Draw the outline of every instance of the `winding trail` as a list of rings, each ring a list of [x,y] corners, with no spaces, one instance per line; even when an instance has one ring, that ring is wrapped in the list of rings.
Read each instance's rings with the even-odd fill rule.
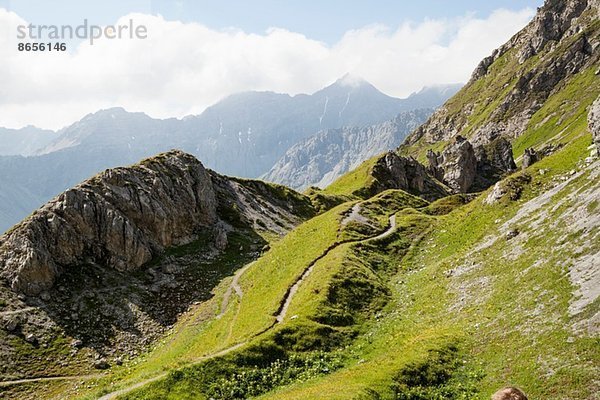
[[[389,217],[389,226],[387,230],[380,234],[374,237],[361,240],[357,241],[360,242],[367,242],[376,241],[387,237],[393,234],[396,230],[396,215],[394,214]]]
[[[280,323],[284,321],[286,314],[291,303],[300,286],[311,273],[318,262],[324,258],[332,251],[341,245],[351,243],[363,243],[380,240],[389,236],[395,232],[396,228],[396,219],[394,213],[389,219],[389,226],[384,232],[376,236],[364,239],[343,241],[335,243],[329,247],[318,257],[312,261],[285,294],[280,306],[275,315],[275,320],[273,324],[253,336],[254,337],[258,336],[270,330]],[[246,270],[252,266],[255,262],[251,262],[236,272],[232,281],[224,296],[220,311],[216,318],[221,318],[227,309],[231,296],[234,292],[242,299],[243,293],[239,284],[239,280]],[[97,400],[111,400],[151,383],[159,380],[167,376],[169,372],[164,372],[155,376],[118,390],[112,392],[102,396]],[[94,375],[70,376],[24,379],[20,380],[0,382],[0,387],[14,384],[43,381],[89,379],[98,378],[104,375],[100,374]],[[208,360],[222,356],[234,351],[246,345],[251,339],[245,341],[211,354],[197,358],[192,362],[185,366],[192,366]]]
[[[97,400],[109,400],[117,398],[118,396],[126,394],[134,390],[142,387],[146,385],[159,380],[167,376],[169,372],[165,372],[156,376],[139,382],[135,384],[116,391],[112,392],[101,397]],[[246,342],[243,342],[220,351],[206,356],[201,357],[197,359],[192,363],[186,366],[198,364],[204,361],[224,355],[236,350],[246,344]]]
[[[287,313],[289,307],[300,286],[303,282],[311,273],[317,263],[328,255],[333,250],[343,244],[352,243],[362,243],[379,240],[389,236],[394,233],[396,226],[396,221],[395,214],[389,217],[389,227],[382,233],[374,237],[365,239],[344,241],[335,243],[328,248],[325,252],[311,262],[298,279],[288,290],[282,303],[276,315],[276,321],[269,329],[275,325],[283,321]],[[355,211],[356,205],[353,209],[353,213],[359,214],[359,209]]]

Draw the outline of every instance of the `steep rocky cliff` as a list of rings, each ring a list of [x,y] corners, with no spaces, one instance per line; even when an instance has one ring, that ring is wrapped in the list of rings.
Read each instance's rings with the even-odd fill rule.
[[[0,239],[0,262],[3,278],[8,280],[13,289],[30,294],[36,294],[51,287],[57,275],[67,269],[88,262],[98,263],[122,271],[135,270],[162,252],[167,247],[185,244],[191,242],[200,228],[214,225],[217,219],[215,194],[209,174],[193,156],[174,151],[144,161],[134,167],[110,169],[63,193],[40,209]]]

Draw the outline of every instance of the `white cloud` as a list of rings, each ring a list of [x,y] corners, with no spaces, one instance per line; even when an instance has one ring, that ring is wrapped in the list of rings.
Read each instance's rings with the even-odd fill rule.
[[[17,15],[0,8],[0,95],[0,126],[16,127],[32,124],[47,128],[59,128],[101,108],[122,106],[131,111],[143,111],[154,117],[168,117],[199,113],[205,108],[231,93],[249,90],[270,90],[294,94],[314,92],[347,73],[365,78],[387,94],[402,98],[428,84],[465,82],[478,62],[507,40],[531,19],[534,10],[526,9],[519,11],[497,10],[485,19],[468,15],[458,19],[428,20],[418,23],[404,23],[394,29],[378,25],[348,31],[333,47],[284,29],[273,28],[260,35],[235,30],[215,31],[199,24],[165,20],[160,16],[133,14],[122,16],[117,25],[133,19],[137,25],[144,24],[148,29],[148,38],[144,40],[116,40],[100,39],[91,46],[84,41],[67,53],[20,53],[16,51],[16,24],[27,24]]]

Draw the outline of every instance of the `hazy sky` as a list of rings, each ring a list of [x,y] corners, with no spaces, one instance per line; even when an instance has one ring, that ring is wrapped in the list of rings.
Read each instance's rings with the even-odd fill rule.
[[[541,0],[498,0],[344,1],[340,0],[320,1],[233,0],[216,2],[200,1],[137,0],[87,1],[0,0],[0,99],[0,126],[18,127],[30,124],[53,129],[59,128],[101,108],[122,106],[131,111],[143,111],[154,117],[182,116],[198,112],[231,93],[247,90],[271,90],[293,94],[314,92],[348,72],[365,78],[387,94],[404,97],[426,85],[466,81],[479,60],[503,43],[530,20]],[[148,39],[100,40],[91,47],[86,41],[68,42],[67,53],[25,53],[17,51],[16,25],[31,23],[45,25],[81,24],[87,18],[90,24],[112,25],[132,20],[147,27]]]

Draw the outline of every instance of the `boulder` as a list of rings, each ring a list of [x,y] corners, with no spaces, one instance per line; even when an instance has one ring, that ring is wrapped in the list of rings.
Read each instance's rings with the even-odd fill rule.
[[[526,148],[523,155],[522,165],[522,169],[526,169],[527,168],[539,160],[539,157],[536,151],[532,148]]]
[[[480,145],[475,148],[475,152],[477,160],[477,174],[475,188],[477,190],[483,190],[500,180],[503,176],[516,170],[516,165],[513,156],[512,146],[509,140],[502,136],[498,136],[487,143]]]
[[[427,173],[426,167],[411,157],[404,157],[392,151],[390,151],[379,159],[373,168],[371,173],[374,179],[374,183],[366,189],[369,192],[364,194],[370,196],[388,189],[400,189],[421,197],[429,201],[437,199],[449,195],[449,190]]]
[[[105,370],[110,368],[110,364],[103,358],[99,358],[101,359],[94,360],[93,365],[94,368],[97,369],[101,370]]]
[[[422,164],[418,163],[415,159],[411,158],[401,157],[390,151],[385,157],[386,168],[391,172],[391,175],[396,182],[397,187],[401,189],[418,191],[420,192],[424,190],[424,183],[426,174],[425,169]]]
[[[473,147],[470,142],[463,137],[459,135],[455,139],[454,143],[450,145],[442,152],[439,167],[443,172],[443,182],[451,188],[455,193],[466,193],[471,187],[475,180],[477,168],[477,161]]]
[[[444,176],[443,170],[440,165],[442,161],[441,155],[439,152],[435,152],[429,148],[426,155],[428,162],[427,172],[434,177],[440,181],[443,181],[443,174]]]
[[[217,231],[215,238],[215,246],[218,250],[222,251],[226,249],[228,244],[228,239],[226,230],[220,227]]]

